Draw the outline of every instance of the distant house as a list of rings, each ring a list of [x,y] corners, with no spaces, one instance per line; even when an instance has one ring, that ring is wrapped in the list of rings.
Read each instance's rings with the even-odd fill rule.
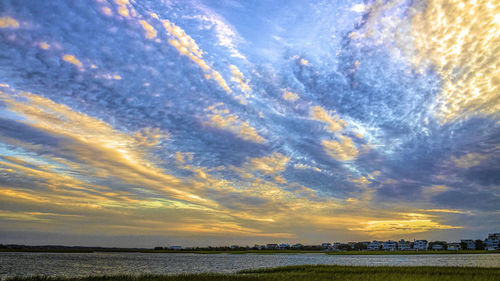
[[[418,240],[414,242],[414,249],[419,250],[427,250],[428,248],[428,241],[426,240]]]
[[[487,239],[496,240],[500,240],[500,233],[492,233],[494,234],[489,234]]]
[[[460,243],[449,243],[447,249],[448,250],[453,251],[457,251],[461,249],[461,247]]]
[[[182,250],[182,246],[170,246],[169,249],[172,250]]]
[[[431,249],[434,250],[444,250],[444,246],[441,244],[434,244]]]
[[[281,243],[283,244],[279,244],[279,249],[283,250],[285,249],[289,249],[290,247],[290,245],[286,243]]]
[[[465,245],[464,251],[465,249],[468,250],[474,250],[476,249],[475,242],[474,240],[470,239],[464,239],[466,240],[461,240],[461,243]]]
[[[401,239],[398,243],[398,250],[402,251],[411,250],[411,243],[410,241],[406,241],[403,239]]]
[[[373,241],[369,244],[367,248],[369,248],[367,249],[373,251],[377,250],[381,250],[380,249],[382,245],[382,242],[374,240],[375,241]]]
[[[494,234],[489,234],[487,238],[484,240],[485,248],[487,250],[496,250],[500,249],[499,243],[500,241],[500,233],[492,233]]]
[[[298,243],[296,244],[295,244],[290,248],[295,249],[301,249],[305,246],[302,244]]]
[[[266,247],[266,249],[277,249],[279,248],[278,244],[267,244]]]
[[[395,251],[398,247],[398,245],[396,241],[388,240],[383,243],[383,250],[386,251]]]
[[[232,249],[236,249],[241,248],[237,245],[231,245],[230,248]]]
[[[341,244],[342,246],[342,243],[338,242],[334,242],[332,246],[333,249],[336,250],[338,249]]]
[[[322,243],[321,247],[324,249],[327,249],[331,247],[331,243]]]

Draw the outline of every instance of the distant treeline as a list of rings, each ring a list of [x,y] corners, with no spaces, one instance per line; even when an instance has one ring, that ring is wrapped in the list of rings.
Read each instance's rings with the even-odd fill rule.
[[[11,244],[7,245],[0,244],[0,250],[9,251],[21,251],[44,252],[100,252],[132,252],[151,251],[151,249],[139,248],[128,248],[106,247],[96,247],[74,246],[48,245],[37,246],[25,245]]]
[[[262,249],[271,250],[291,250],[314,251],[321,251],[325,249],[320,245],[305,245],[295,248],[290,247],[278,248],[280,247],[272,248],[263,248],[256,246],[251,247],[249,246],[229,246],[211,247],[213,246],[205,247],[188,247],[180,249],[174,249],[170,247],[155,247],[154,250],[157,251],[170,251],[174,250],[179,251],[243,251],[264,250]]]

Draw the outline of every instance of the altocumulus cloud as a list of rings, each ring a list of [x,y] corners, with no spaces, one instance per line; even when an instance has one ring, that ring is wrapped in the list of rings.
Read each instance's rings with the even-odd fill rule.
[[[498,16],[500,5],[490,0],[444,5],[442,1],[350,1],[290,2],[289,6],[266,2],[257,7],[244,2],[229,6],[209,1],[205,3],[119,0],[86,2],[3,1],[0,10],[0,233],[4,242],[61,243],[108,243],[124,246],[141,237],[136,246],[152,246],[156,243],[216,244],[265,242],[271,240],[314,242],[337,240],[401,238],[457,239],[466,235],[476,238],[499,227],[500,143],[498,89]]]

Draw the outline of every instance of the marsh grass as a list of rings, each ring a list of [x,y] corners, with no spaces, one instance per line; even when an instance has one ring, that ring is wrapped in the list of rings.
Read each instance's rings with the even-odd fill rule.
[[[444,250],[437,251],[433,251],[429,250],[430,251],[355,251],[333,252],[326,252],[326,254],[331,255],[421,255],[444,254],[489,254],[500,253],[500,250],[491,251],[479,250],[450,251]]]
[[[95,276],[76,278],[55,278],[39,276],[35,277],[17,277],[6,279],[9,281],[170,281],[193,280],[203,281],[222,280],[300,280],[310,281],[323,280],[355,281],[359,280],[378,281],[412,281],[416,280],[423,281],[477,281],[481,280],[490,281],[496,281],[500,280],[500,268],[451,267],[413,267],[385,266],[377,267],[353,266],[310,265],[303,265],[299,266],[293,266],[251,270],[244,270],[234,274],[215,274],[211,273],[201,274],[165,275],[145,275],[135,276],[131,275],[109,276]]]

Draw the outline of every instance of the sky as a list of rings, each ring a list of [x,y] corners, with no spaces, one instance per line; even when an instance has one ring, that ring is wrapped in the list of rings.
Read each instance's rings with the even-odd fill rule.
[[[283,1],[235,1],[231,0],[181,1],[104,0],[72,1],[4,0],[0,2],[0,243],[141,247],[177,245],[190,246],[277,243],[316,243],[401,239],[445,240],[482,239],[500,228],[500,2],[494,0],[458,1],[449,0]]]

